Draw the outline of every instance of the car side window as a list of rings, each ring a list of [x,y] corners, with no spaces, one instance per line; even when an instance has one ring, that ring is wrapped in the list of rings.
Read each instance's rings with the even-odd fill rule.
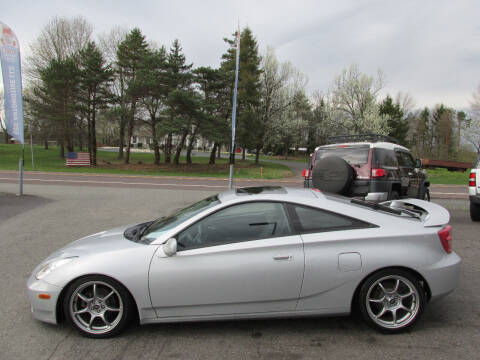
[[[232,206],[221,210],[197,222],[178,234],[177,241],[179,251],[203,247],[211,246],[276,237],[288,235],[292,233],[284,205],[277,202],[252,202]]]
[[[374,225],[349,217],[328,211],[318,209],[299,205],[289,204],[289,209],[292,213],[297,230],[303,233],[321,232],[356,229],[363,228],[373,227]]]
[[[396,153],[398,161],[400,166],[405,167],[414,167],[415,163],[412,158],[411,155],[403,151],[397,151]]]
[[[405,166],[405,162],[403,157],[401,153],[402,152],[396,151],[395,153],[399,166]]]
[[[374,149],[373,157],[373,161],[372,161],[374,166],[382,166],[397,167],[398,165],[397,159],[393,150],[377,148]]]
[[[413,158],[410,153],[404,152],[403,155],[405,156],[407,165],[409,167],[413,167],[411,168],[415,167],[415,162]]]

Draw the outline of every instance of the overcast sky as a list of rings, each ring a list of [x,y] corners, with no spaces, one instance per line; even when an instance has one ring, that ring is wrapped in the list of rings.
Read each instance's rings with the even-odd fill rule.
[[[440,102],[456,108],[468,108],[471,95],[480,84],[480,0],[438,0],[354,1],[332,0],[328,1],[242,0],[232,1],[196,0],[158,1],[44,0],[2,1],[0,19],[11,27],[19,39],[23,57],[28,55],[29,47],[45,24],[55,15],[70,17],[81,15],[92,24],[96,35],[108,31],[115,26],[139,27],[149,40],[168,45],[178,37],[188,60],[196,66],[217,66],[226,47],[222,39],[233,34],[238,20],[242,27],[249,26],[256,37],[262,52],[268,46],[273,47],[280,61],[289,61],[309,78],[308,92],[327,90],[336,74],[352,63],[357,63],[363,72],[374,74],[381,68],[386,78],[385,93],[395,94],[399,91],[411,93],[417,107],[432,106]]]

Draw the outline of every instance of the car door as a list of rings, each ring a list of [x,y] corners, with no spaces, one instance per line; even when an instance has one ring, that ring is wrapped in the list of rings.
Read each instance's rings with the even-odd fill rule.
[[[401,187],[401,197],[411,197],[413,192],[416,188],[418,191],[418,187],[416,184],[416,173],[414,167],[414,163],[409,161],[410,160],[405,151],[396,149],[395,153],[398,161],[399,167]]]
[[[410,179],[410,186],[407,192],[408,196],[412,198],[418,198],[420,194],[421,177],[418,169],[415,164],[416,163],[414,159],[410,153],[405,150],[403,153],[406,159],[406,162],[409,170],[408,175]]]
[[[402,196],[413,197],[413,198],[418,197],[419,189],[419,176],[417,171],[415,168],[415,162],[412,157],[408,152],[401,150],[396,150],[401,176]]]
[[[296,311],[317,311],[325,310],[332,311],[336,308],[341,313],[350,311],[351,300],[356,284],[354,280],[362,276],[362,250],[358,240],[364,237],[371,236],[371,230],[377,226],[362,221],[323,209],[314,208],[296,204],[288,204],[289,211],[301,236],[304,243],[305,259],[305,271],[302,289]]]
[[[158,317],[186,317],[260,313],[288,311],[294,310],[299,295],[303,277],[304,263],[303,245],[300,236],[295,234],[287,216],[285,205],[279,202],[250,202],[230,206],[204,218],[177,234],[178,252],[170,257],[154,256],[151,263],[149,281],[151,300]]]

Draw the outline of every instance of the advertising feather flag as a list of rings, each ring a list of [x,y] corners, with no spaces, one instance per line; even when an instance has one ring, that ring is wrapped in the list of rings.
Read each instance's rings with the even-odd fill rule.
[[[0,22],[0,58],[2,70],[5,101],[5,123],[8,134],[24,145],[24,132],[23,113],[22,92],[21,71],[20,52],[18,40],[12,30],[4,23]]]

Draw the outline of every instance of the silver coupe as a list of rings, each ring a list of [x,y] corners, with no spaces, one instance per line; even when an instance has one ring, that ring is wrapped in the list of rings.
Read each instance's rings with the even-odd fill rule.
[[[55,324],[64,319],[86,336],[100,338],[116,335],[134,319],[142,324],[169,322],[348,314],[356,308],[367,323],[380,331],[390,333],[402,331],[414,325],[421,316],[427,303],[451,292],[458,284],[461,259],[453,250],[449,212],[437,204],[415,199],[396,200],[379,204],[324,194],[313,189],[297,189],[277,187],[239,188],[209,197],[169,216],[145,223],[105,231],[82,238],[53,253],[34,270],[27,284],[33,317]]]

